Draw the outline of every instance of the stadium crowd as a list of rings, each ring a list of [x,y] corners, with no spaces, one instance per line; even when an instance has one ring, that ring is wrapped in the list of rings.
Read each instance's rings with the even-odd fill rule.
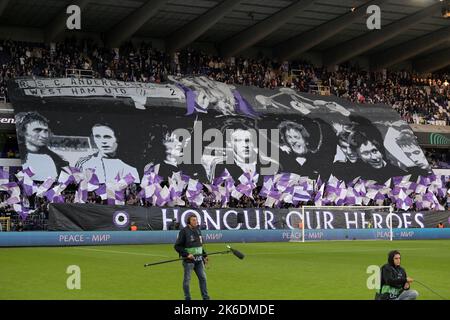
[[[432,168],[446,169],[450,169],[450,157],[449,150],[447,149],[441,149],[432,148],[428,149],[424,149],[425,153],[425,155],[428,161]]]
[[[343,65],[333,72],[304,61],[279,62],[262,57],[252,59],[240,57],[233,57],[225,59],[198,51],[187,49],[171,55],[155,49],[150,44],[142,43],[138,47],[126,42],[119,50],[102,48],[90,40],[78,41],[74,39],[67,39],[62,42],[49,45],[19,42],[8,40],[0,41],[0,101],[8,99],[6,84],[9,79],[22,76],[63,77],[86,71],[89,75],[126,81],[154,82],[158,83],[166,81],[169,75],[205,75],[215,80],[232,84],[253,85],[260,87],[273,88],[283,86],[297,89],[302,92],[318,92],[322,86],[327,87],[330,93],[348,100],[364,104],[381,103],[390,105],[409,123],[450,125],[450,90],[446,74],[435,75],[425,78],[410,72],[369,72],[353,66]]]

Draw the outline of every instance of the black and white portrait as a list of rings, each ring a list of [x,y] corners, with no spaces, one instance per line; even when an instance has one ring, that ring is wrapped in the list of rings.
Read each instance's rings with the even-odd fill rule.
[[[136,182],[140,182],[139,174],[136,168],[129,165],[119,158],[118,153],[119,145],[121,142],[118,135],[111,125],[104,123],[96,123],[92,128],[92,132],[91,136],[94,142],[97,151],[90,155],[79,159],[76,164],[76,167],[82,170],[87,169],[94,169],[101,183],[108,181],[113,181],[117,177],[124,177],[129,174],[133,176]]]
[[[251,172],[254,174],[260,174],[259,178],[262,182],[262,167],[266,168],[271,167],[278,168],[278,163],[277,159],[273,159],[259,149],[258,144],[258,129],[255,123],[255,120],[244,117],[230,117],[224,121],[221,128],[222,136],[226,139],[225,144],[227,150],[224,156],[216,161],[213,168],[214,175],[212,178],[216,177],[222,174],[226,168],[235,179],[239,178],[244,172]],[[262,142],[262,138],[259,143],[265,143],[266,141]],[[277,173],[276,170],[273,174]]]
[[[362,165],[362,169],[360,170],[361,178],[368,180],[374,180],[380,182],[384,182],[391,177],[407,175],[406,171],[403,170],[389,162],[386,157],[384,148],[381,141],[376,140],[360,131],[357,131],[350,136],[350,144],[357,153]]]
[[[49,149],[49,145],[52,134],[49,125],[49,120],[36,111],[29,112],[25,112],[17,113],[15,117],[16,121],[17,134],[19,145],[22,151],[23,168],[31,168],[35,174],[32,179],[42,181],[49,177],[56,178],[64,167],[70,165],[60,155]]]

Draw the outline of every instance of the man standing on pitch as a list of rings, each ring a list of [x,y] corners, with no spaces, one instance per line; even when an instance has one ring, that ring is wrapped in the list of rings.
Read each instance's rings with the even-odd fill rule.
[[[200,229],[198,226],[198,218],[194,215],[189,215],[187,219],[187,226],[180,230],[174,247],[175,249],[183,259],[182,265],[184,270],[183,289],[186,300],[191,300],[190,289],[191,272],[194,270],[198,278],[201,293],[203,300],[208,300],[210,299],[208,295],[205,269],[204,264],[208,262],[208,259],[205,251],[202,245],[203,241]]]

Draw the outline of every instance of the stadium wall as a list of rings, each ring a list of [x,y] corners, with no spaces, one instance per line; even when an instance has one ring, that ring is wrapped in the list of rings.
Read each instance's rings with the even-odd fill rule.
[[[137,231],[81,232],[6,232],[0,233],[0,247],[48,246],[71,246],[145,244],[173,244],[179,231]],[[302,241],[302,236],[301,230],[240,230],[236,231],[224,230],[204,230],[203,234],[206,242],[210,243],[271,242],[281,242]],[[336,229],[332,230],[319,229],[315,230],[305,230],[305,241],[333,240],[389,240],[390,234],[389,229]],[[398,229],[394,230],[394,240],[419,240],[450,239],[450,229],[429,228],[425,229]]]

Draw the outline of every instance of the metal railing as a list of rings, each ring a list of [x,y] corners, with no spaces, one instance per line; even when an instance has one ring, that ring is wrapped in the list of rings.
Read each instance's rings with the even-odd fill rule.
[[[309,85],[310,89],[310,91],[311,93],[320,95],[327,96],[331,95],[330,88],[331,87],[320,84]]]
[[[304,70],[298,69],[291,69],[290,72],[289,76],[293,78],[297,77],[302,75],[303,71]]]
[[[5,232],[5,231],[8,232],[10,231],[11,224],[10,223],[10,217],[0,217],[0,231]]]
[[[326,85],[323,85],[321,81],[317,81],[317,83],[309,86],[310,92],[314,94],[323,95],[327,95],[325,96],[331,95],[331,93],[330,86]],[[303,70],[299,69],[291,69],[289,73],[289,75],[292,80],[300,76],[302,76],[303,72]]]
[[[69,68],[65,70],[65,73],[66,77],[88,78],[94,78],[95,74],[94,75],[94,70],[90,69],[71,69]]]

